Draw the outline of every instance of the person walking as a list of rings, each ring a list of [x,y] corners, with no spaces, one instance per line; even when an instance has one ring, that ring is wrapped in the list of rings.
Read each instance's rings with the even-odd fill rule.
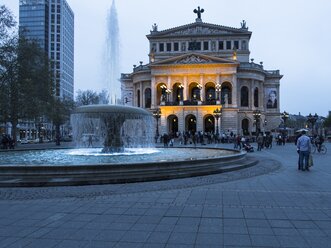
[[[93,142],[93,138],[91,134],[90,134],[88,138],[88,147],[93,147],[92,140]]]
[[[295,141],[295,146],[297,146],[298,139],[302,136],[302,133],[301,132],[296,136]],[[298,170],[300,170],[300,155],[298,158]],[[299,154],[299,149],[297,149],[297,153]]]
[[[309,170],[308,162],[311,149],[311,142],[310,138],[306,135],[306,131],[302,131],[302,135],[298,138],[297,143],[297,150],[299,153],[299,170],[305,171],[306,170],[310,171]],[[305,164],[304,162],[305,160]]]
[[[257,151],[261,151],[262,147],[263,147],[263,143],[264,139],[262,135],[260,134],[258,134],[257,139],[257,144],[258,146]]]

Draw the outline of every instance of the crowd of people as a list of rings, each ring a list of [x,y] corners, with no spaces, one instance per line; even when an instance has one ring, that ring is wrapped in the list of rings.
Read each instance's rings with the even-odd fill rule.
[[[2,134],[0,143],[1,145],[1,149],[14,149],[15,147],[15,143],[13,139],[7,134]]]
[[[227,143],[231,143],[234,145],[234,149],[238,149],[239,150],[243,149],[249,152],[254,152],[254,147],[250,144],[253,142],[257,142],[258,146],[258,151],[264,148],[270,149],[272,146],[273,136],[269,133],[260,133],[257,137],[253,136],[247,136],[236,134],[230,131],[219,134],[211,132],[203,132],[199,131],[195,132],[186,131],[188,132],[165,133],[159,137],[161,139],[156,139],[166,147],[173,146],[174,144],[179,145],[199,145]]]

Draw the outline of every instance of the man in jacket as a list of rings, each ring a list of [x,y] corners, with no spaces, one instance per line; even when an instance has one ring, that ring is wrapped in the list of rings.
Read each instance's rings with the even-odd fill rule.
[[[302,131],[302,133],[301,137],[298,138],[297,143],[297,148],[299,152],[299,169],[303,170],[303,171],[307,170],[309,171],[308,161],[311,149],[311,141],[309,137],[307,136],[306,135],[306,131]],[[305,160],[305,166],[303,162],[303,161]]]

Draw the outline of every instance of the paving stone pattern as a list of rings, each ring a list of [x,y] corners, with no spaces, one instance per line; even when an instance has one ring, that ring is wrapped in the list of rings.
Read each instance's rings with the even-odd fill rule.
[[[70,187],[24,188],[0,188],[0,247],[42,247],[64,247],[68,248],[83,247],[224,247],[318,247],[322,248],[331,247],[331,154],[313,156],[315,164],[309,172],[297,171],[297,154],[293,143],[283,146],[275,146],[271,149],[248,154],[261,160],[258,165],[239,171],[202,177],[143,183]],[[331,145],[327,144],[330,152]]]

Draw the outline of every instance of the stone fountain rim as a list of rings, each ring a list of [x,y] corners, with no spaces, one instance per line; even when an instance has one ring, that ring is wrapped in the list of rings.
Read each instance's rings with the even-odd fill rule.
[[[76,109],[73,114],[80,113],[114,113],[131,114],[135,114],[146,115],[151,116],[151,113],[146,110],[142,108],[134,107],[131,106],[117,105],[99,104],[96,104],[92,105],[86,105],[78,107]]]
[[[252,166],[258,163],[258,160],[245,157],[246,153],[242,152],[238,152],[237,156],[232,156],[194,160],[178,161],[156,162],[149,164],[137,164],[121,166],[101,165],[90,165],[63,167],[53,166],[37,166],[33,167],[25,166],[6,166],[0,167],[0,187],[24,187],[47,186],[62,186],[85,185],[102,184],[125,183],[143,182],[159,180],[165,180],[181,178],[214,174],[238,170]]]

